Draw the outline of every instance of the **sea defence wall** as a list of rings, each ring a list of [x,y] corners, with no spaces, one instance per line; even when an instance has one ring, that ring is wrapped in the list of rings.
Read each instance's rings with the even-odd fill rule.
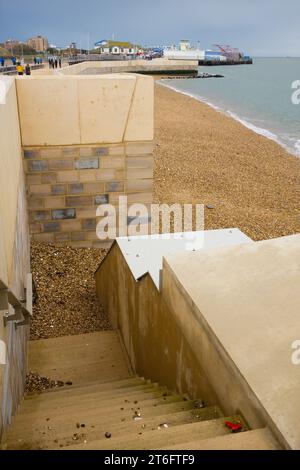
[[[242,414],[252,428],[269,427],[284,448],[300,449],[299,405],[300,381],[299,367],[292,360],[292,345],[299,337],[300,327],[299,312],[300,300],[299,287],[300,269],[299,265],[300,247],[300,235],[265,241],[213,249],[176,253],[165,256],[161,273],[160,290],[155,284],[151,273],[144,273],[137,280],[128,262],[128,255],[134,254],[134,241],[130,240],[129,247],[124,253],[117,240],[96,273],[97,292],[105,307],[115,328],[119,328],[134,371],[148,379],[159,382],[180,393],[186,393],[193,399],[201,397],[207,404],[218,403],[226,415]]]
[[[66,67],[58,71],[59,74],[68,75],[87,75],[119,73],[134,73],[156,75],[170,75],[174,74],[181,75],[198,75],[198,61],[194,60],[170,60],[162,58],[158,58],[150,61],[146,60],[109,61],[86,61]]]
[[[108,203],[117,206],[119,195],[128,195],[128,204],[136,202],[147,204],[152,202],[153,156],[153,78],[134,74],[114,74],[102,76],[39,76],[16,80],[19,109],[21,137],[24,159],[30,223],[30,231],[33,239],[38,241],[71,244],[75,246],[107,246],[110,242],[98,240],[96,233],[96,225],[99,220],[96,216],[97,206]]]
[[[22,160],[22,155],[15,79],[1,76],[0,81],[0,341],[1,353],[0,376],[0,433],[10,420],[23,394],[26,370],[26,346],[28,334],[28,326],[23,326],[15,330],[15,322],[10,322],[4,325],[4,316],[7,311],[7,304],[6,300],[7,288],[19,299],[24,298],[27,281],[27,276],[30,271],[29,237],[24,176]]]

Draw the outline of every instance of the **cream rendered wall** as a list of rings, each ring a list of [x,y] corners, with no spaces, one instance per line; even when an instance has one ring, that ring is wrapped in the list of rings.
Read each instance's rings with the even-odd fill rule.
[[[153,78],[131,74],[113,74],[103,76],[36,76],[29,79],[20,78],[16,80],[18,97],[22,143],[25,146],[69,145],[99,143],[119,143],[125,141],[153,141]]]
[[[18,183],[22,164],[21,155],[21,147],[16,92],[14,78],[1,77],[1,81],[5,87],[5,96],[3,96],[3,101],[0,105],[0,208],[1,230],[0,235],[1,239],[0,244],[0,258],[1,262],[0,271],[0,275],[7,285],[11,281],[13,258],[13,252],[15,232],[18,191]],[[2,258],[6,256],[6,261]]]
[[[22,159],[15,79],[1,76],[0,81],[0,278],[19,298],[24,295],[24,287],[27,273],[30,271],[28,226],[24,175],[22,164]],[[3,429],[10,421],[23,394],[26,370],[26,349],[28,333],[28,326],[16,329],[12,321],[4,328],[3,316],[1,312],[0,317],[0,338],[6,345],[6,364],[0,364],[0,436]]]

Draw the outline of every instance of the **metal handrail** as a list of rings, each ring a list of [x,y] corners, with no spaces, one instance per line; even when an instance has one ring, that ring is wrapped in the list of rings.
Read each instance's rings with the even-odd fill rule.
[[[6,327],[9,322],[14,321],[15,323],[15,328],[17,328],[24,325],[28,325],[30,323],[30,319],[32,315],[32,275],[28,273],[27,277],[26,292],[26,298],[18,299],[14,292],[0,279],[0,311],[3,315],[4,326]],[[14,313],[10,314],[9,311],[9,305],[14,309]]]

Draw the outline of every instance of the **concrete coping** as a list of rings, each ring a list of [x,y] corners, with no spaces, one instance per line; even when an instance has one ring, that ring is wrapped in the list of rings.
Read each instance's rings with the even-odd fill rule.
[[[230,359],[255,395],[267,414],[274,430],[291,449],[300,449],[300,273],[300,234],[271,240],[242,244],[233,247],[211,250],[200,250],[196,253],[186,252],[166,255],[163,269],[169,272],[187,302],[193,315],[209,332],[215,343],[220,345],[224,355]]]
[[[209,249],[213,249],[224,246],[230,246],[239,244],[252,242],[253,241],[237,228],[231,229],[210,230],[204,231],[170,233],[159,235],[152,235],[125,237],[118,237],[116,241],[133,275],[136,280],[149,273],[157,288],[160,289],[160,273],[162,269],[163,257],[167,255],[188,251],[201,251]]]

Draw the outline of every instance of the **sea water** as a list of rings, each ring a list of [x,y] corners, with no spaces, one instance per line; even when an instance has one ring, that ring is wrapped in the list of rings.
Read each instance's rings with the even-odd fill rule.
[[[291,153],[300,156],[300,104],[293,104],[292,96],[298,91],[292,88],[294,82],[299,81],[298,88],[300,84],[300,58],[255,58],[252,65],[223,66],[211,67],[199,67],[199,73],[222,74],[224,78],[162,80],[162,83],[206,103],[238,120],[243,124],[256,132],[276,141],[287,149]]]

